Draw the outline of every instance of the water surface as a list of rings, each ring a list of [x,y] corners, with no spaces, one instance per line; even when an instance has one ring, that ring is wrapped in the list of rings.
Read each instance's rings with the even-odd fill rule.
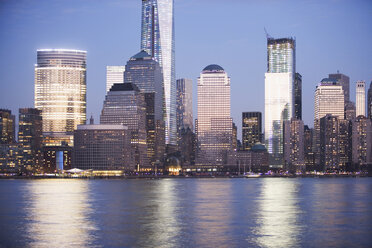
[[[259,179],[173,179],[151,180],[94,180],[64,179],[26,180],[0,180],[0,247],[236,247],[372,247],[372,178],[329,178],[325,179],[307,178],[302,179],[282,178],[261,178]]]

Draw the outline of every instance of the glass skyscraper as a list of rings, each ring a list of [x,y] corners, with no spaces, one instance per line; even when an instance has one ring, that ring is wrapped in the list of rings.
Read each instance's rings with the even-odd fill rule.
[[[269,37],[267,40],[267,61],[268,65],[267,72],[265,75],[265,142],[270,156],[269,161],[271,167],[283,167],[283,122],[291,119],[294,115],[294,97],[295,91],[294,87],[295,67],[295,40],[291,38],[276,39]]]
[[[142,0],[142,16],[141,39],[141,50],[144,50],[150,54],[160,65],[162,67],[164,80],[165,104],[166,115],[165,119],[166,144],[176,145],[177,136],[176,117],[176,91],[175,68],[175,44],[174,21],[174,0]]]
[[[193,123],[192,100],[192,80],[190,79],[178,79],[177,82],[177,128],[178,134],[180,134],[182,129],[186,129],[189,128],[193,131]]]
[[[44,145],[59,145],[63,142],[73,145],[73,132],[79,124],[85,124],[86,120],[86,51],[61,49],[44,49],[42,50],[37,50],[37,63],[35,66],[35,108],[42,110]]]
[[[125,66],[106,66],[106,93],[109,91],[113,84],[124,83],[124,76]]]

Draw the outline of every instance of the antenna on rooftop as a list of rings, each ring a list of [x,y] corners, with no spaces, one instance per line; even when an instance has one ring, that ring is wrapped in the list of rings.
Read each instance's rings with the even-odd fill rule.
[[[269,39],[273,38],[273,37],[269,35],[265,27],[264,26],[265,35],[266,33],[266,38]]]

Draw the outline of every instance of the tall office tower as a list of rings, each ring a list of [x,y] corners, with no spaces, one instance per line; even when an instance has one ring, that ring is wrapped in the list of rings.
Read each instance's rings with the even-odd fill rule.
[[[183,159],[182,164],[187,166],[188,165],[195,165],[195,161],[196,149],[197,146],[196,141],[196,136],[189,127],[186,129],[182,129],[180,135],[179,150],[181,154]]]
[[[237,151],[238,146],[237,131],[237,127],[235,123],[233,121],[232,126],[232,146],[235,152],[236,151]]]
[[[315,169],[314,158],[315,160],[313,149],[313,139],[314,129],[310,128],[306,125],[304,127],[304,149],[305,163],[306,169],[307,171],[311,171]]]
[[[146,139],[146,108],[144,95],[135,84],[129,83],[122,84],[114,84],[106,96],[100,118],[100,124],[117,125],[126,125],[131,132],[131,142],[134,153],[134,159],[137,171],[148,170],[147,148]]]
[[[85,170],[92,169],[92,170],[109,171],[117,170],[128,171],[134,171],[135,167],[132,159],[131,140],[130,142],[131,134],[127,127],[122,125],[105,125],[102,124],[98,125],[79,125],[77,129],[74,132],[74,150],[73,161],[74,167]]]
[[[198,164],[203,165],[215,166],[232,165],[233,163],[232,124],[230,98],[230,79],[222,67],[218,65],[209,65],[203,69],[198,80],[198,108],[197,129],[199,149],[198,150]]]
[[[352,132],[352,159],[353,163],[359,166],[358,171],[362,167],[372,162],[372,123],[371,119],[367,118],[363,115],[359,115],[353,123]]]
[[[366,116],[366,85],[364,81],[358,81],[356,84],[356,115],[357,117],[361,115],[364,116]]]
[[[313,150],[315,154],[315,164],[318,165],[320,164],[320,130],[320,119],[329,114],[340,119],[344,119],[344,109],[345,105],[344,100],[345,95],[342,86],[338,84],[337,80],[333,79],[325,78],[321,82],[316,88],[315,95],[314,123],[314,143],[313,141],[314,148]]]
[[[324,171],[331,170],[339,169],[339,117],[328,114],[320,119],[320,165],[323,166]]]
[[[372,82],[371,80],[370,86],[368,92],[367,106],[368,110],[368,116],[371,120],[372,118]]]
[[[113,85],[113,84],[117,84],[124,83],[124,76],[125,66],[106,66],[106,93],[110,90]]]
[[[262,142],[262,113],[260,112],[243,112],[242,115],[242,140],[243,150],[251,150],[252,147],[256,144]]]
[[[350,101],[350,81],[349,77],[343,74],[339,73],[339,70],[338,72],[333,74],[329,74],[328,78],[334,80],[332,81],[336,81],[338,85],[341,85],[344,92],[345,105],[346,104]]]
[[[35,108],[42,110],[44,145],[50,146],[61,145],[64,141],[73,146],[73,132],[79,124],[85,124],[86,120],[86,51],[59,49],[45,49],[41,50],[37,50],[37,63],[35,66]]]
[[[345,119],[350,121],[351,120],[355,120],[356,116],[356,108],[355,103],[354,103],[350,101],[349,102],[345,104]]]
[[[165,150],[164,123],[165,112],[164,111],[165,103],[164,98],[163,79],[161,67],[146,51],[142,51],[131,57],[126,66],[126,70],[124,74],[124,82],[135,84],[144,94],[146,107],[146,111],[147,155],[153,166],[157,160],[161,161],[163,158]]]
[[[41,172],[43,160],[42,159],[42,121],[41,111],[37,109],[31,108],[20,108],[19,111],[19,123],[18,140],[22,149],[21,158],[24,169],[28,171]]]
[[[347,172],[351,165],[352,161],[352,121],[350,120],[344,119],[346,120],[339,120],[339,159],[340,169]]]
[[[193,131],[193,122],[192,99],[192,80],[190,79],[178,79],[177,82],[177,97],[176,101],[177,105],[177,109],[176,114],[177,118],[177,129],[178,135],[182,129],[186,129],[189,128]]]
[[[294,117],[297,119],[301,120],[302,118],[302,78],[301,74],[297,73],[295,73],[294,86]]]
[[[11,114],[11,111],[9,110],[4,109],[0,109],[0,144],[10,144],[15,142],[15,116]]]
[[[267,42],[268,62],[268,66],[267,73],[265,73],[265,140],[266,146],[270,155],[270,167],[283,167],[283,121],[291,119],[294,115],[294,90],[295,68],[295,40],[291,38],[278,39],[268,38]]]
[[[165,123],[166,127],[165,131],[166,135],[166,144],[176,145],[177,139],[176,112],[176,90],[175,67],[175,43],[174,20],[174,0],[142,0],[142,16],[141,39],[141,49],[149,53],[160,65],[162,67],[164,80],[165,103],[166,119]]]
[[[288,170],[293,171],[302,172],[300,171],[305,171],[305,159],[304,150],[305,152],[304,143],[304,125],[303,121],[298,119],[293,118],[289,121],[284,121],[284,129],[283,133],[284,141],[284,148],[283,146],[285,164]]]

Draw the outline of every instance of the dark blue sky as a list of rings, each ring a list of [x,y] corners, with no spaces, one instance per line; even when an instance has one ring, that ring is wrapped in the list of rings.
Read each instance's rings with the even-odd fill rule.
[[[241,111],[264,111],[264,74],[266,70],[266,40],[264,26],[274,38],[294,36],[297,41],[297,71],[303,75],[303,111],[305,124],[313,125],[313,103],[315,86],[324,77],[339,70],[351,78],[351,99],[355,101],[355,82],[359,80],[372,81],[372,0],[366,0],[175,0],[176,48],[176,70],[177,78],[185,77],[193,79],[194,99],[194,118],[196,118],[196,81],[202,69],[208,64],[215,63],[223,66],[231,78],[232,88],[232,115],[237,126],[241,130]],[[34,65],[36,61],[36,50],[43,48],[66,48],[88,50],[87,82],[88,86],[88,118],[92,112],[97,122],[101,110],[105,93],[105,65],[125,65],[127,60],[140,50],[141,0],[0,0],[0,80],[1,84],[0,99],[0,108],[8,108],[17,114],[20,107],[33,107],[34,73]]]

